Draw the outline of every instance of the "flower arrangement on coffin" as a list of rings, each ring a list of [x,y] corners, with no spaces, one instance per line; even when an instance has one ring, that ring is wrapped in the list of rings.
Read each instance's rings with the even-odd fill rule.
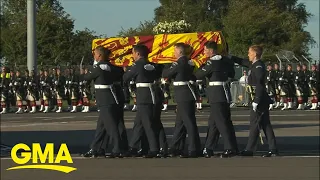
[[[157,34],[172,34],[181,33],[185,33],[189,32],[191,25],[192,24],[188,23],[184,20],[179,20],[181,21],[174,21],[170,22],[164,21],[166,22],[160,22],[153,28],[153,32]]]

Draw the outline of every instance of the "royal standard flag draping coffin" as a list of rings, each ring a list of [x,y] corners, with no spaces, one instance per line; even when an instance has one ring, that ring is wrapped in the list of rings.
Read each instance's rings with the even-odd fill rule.
[[[202,65],[207,59],[203,53],[204,44],[208,41],[213,41],[217,42],[218,46],[218,50],[221,55],[227,55],[227,47],[225,39],[220,31],[213,32],[200,32],[194,33],[172,34],[161,34],[149,36],[144,36],[122,37],[99,39],[94,39],[92,43],[92,51],[98,46],[102,46],[108,48],[112,53],[110,59],[112,63],[118,66],[129,66],[133,63],[132,50],[133,45],[140,43],[145,45],[149,48],[150,52],[148,59],[152,62],[161,64],[174,62],[177,58],[174,58],[174,45],[181,42],[189,45],[193,48],[190,52],[190,56],[197,66],[198,67]]]

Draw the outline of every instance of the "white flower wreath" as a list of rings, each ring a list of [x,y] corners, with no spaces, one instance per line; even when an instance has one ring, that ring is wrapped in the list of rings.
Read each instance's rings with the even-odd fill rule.
[[[186,32],[190,29],[191,25],[192,24],[188,23],[184,20],[179,20],[181,21],[174,21],[170,22],[164,21],[165,22],[160,22],[153,28],[153,32],[157,34],[164,33],[172,34],[177,33],[182,33]]]

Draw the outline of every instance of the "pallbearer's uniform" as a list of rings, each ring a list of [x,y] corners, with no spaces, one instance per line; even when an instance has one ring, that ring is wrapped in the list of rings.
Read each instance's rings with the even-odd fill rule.
[[[245,151],[242,152],[241,155],[246,156],[252,156],[256,148],[260,130],[260,127],[264,132],[269,145],[269,152],[264,157],[269,157],[277,154],[276,140],[272,126],[270,122],[269,109],[269,104],[273,102],[268,95],[265,86],[266,68],[264,63],[260,59],[252,63],[248,60],[239,58],[233,56],[232,59],[237,63],[242,66],[249,67],[248,80],[248,85],[252,88],[252,92],[251,96],[253,99],[253,107],[250,111],[250,123],[248,144],[247,145]]]
[[[114,86],[115,93],[118,99],[118,106],[116,115],[117,115],[119,134],[120,132],[121,144],[121,148],[124,152],[128,150],[128,139],[126,129],[124,122],[124,111],[123,111],[125,99],[124,92],[123,93],[122,78],[124,73],[122,67],[118,67],[113,65],[109,65],[113,68],[117,69],[117,74],[113,76],[114,80],[113,86]],[[103,132],[99,134],[96,134],[96,136],[102,136],[101,138],[102,140],[100,150],[101,152],[106,150],[110,141],[109,137],[104,129],[101,130],[96,132]],[[101,123],[100,128],[103,128],[103,123],[101,120],[98,124],[97,129],[98,129]]]
[[[156,137],[154,121],[153,122],[154,112],[154,107],[156,103],[156,99],[154,89],[154,83],[156,79],[156,75],[157,73],[154,65],[153,65],[146,59],[141,58],[135,62],[131,68],[124,74],[123,79],[125,81],[129,81],[134,79],[136,83],[137,107],[137,112],[135,120],[135,124],[133,130],[132,140],[136,139],[136,137],[142,137],[142,128],[143,128],[147,137],[150,148],[150,152],[146,157],[156,157],[159,150],[159,148]],[[134,142],[130,140],[130,147],[132,147]],[[142,127],[138,126],[142,123]]]
[[[208,157],[212,156],[213,146],[217,144],[217,140],[219,137],[219,131],[224,139],[224,148],[225,150],[221,157],[228,157],[236,155],[237,150],[237,145],[234,128],[231,118],[230,106],[231,98],[230,90],[227,85],[228,78],[234,78],[235,73],[232,61],[227,58],[220,55],[215,55],[208,60],[205,66],[204,66],[197,71],[195,75],[196,75],[197,79],[202,79],[208,76],[209,82],[209,86],[207,92],[209,98],[210,106],[210,114],[208,122],[209,125],[207,135],[205,146],[205,150],[204,155]]]
[[[182,136],[187,132],[189,141],[188,148],[188,157],[197,157],[200,152],[200,141],[198,129],[196,122],[195,112],[195,108],[196,96],[192,86],[189,81],[192,80],[194,66],[193,62],[185,56],[181,56],[177,61],[172,64],[170,68],[164,69],[162,74],[163,78],[168,78],[173,80],[174,92],[174,98],[177,105],[177,112],[175,126],[175,131],[173,135],[171,149],[171,156],[176,156],[182,153],[177,151],[180,145],[181,140],[183,140]]]
[[[162,90],[160,86],[161,82],[160,77],[161,79],[162,67],[162,66],[158,64],[155,64],[149,63],[155,66],[157,74],[156,77],[156,81],[153,86],[154,91],[155,95],[155,102],[153,116],[153,120],[154,128],[158,145],[160,147],[160,151],[158,155],[156,156],[161,157],[165,157],[167,152],[167,141],[166,136],[163,125],[161,121],[162,103],[164,99],[163,91]],[[148,151],[149,147],[148,141],[145,133],[143,129],[143,131],[142,136],[138,137],[139,136],[134,136],[131,140],[131,148],[134,148],[130,150],[131,155],[137,154],[137,156],[145,155]],[[134,124],[134,128],[142,128],[142,124],[141,122],[139,123],[141,124],[137,123]],[[137,152],[139,153],[133,151],[135,151],[139,148],[139,144],[141,141],[141,149]]]
[[[96,95],[96,99],[99,110],[100,108],[99,118],[98,122],[102,121],[105,129],[104,129],[112,140],[113,144],[113,148],[111,157],[120,157],[121,149],[120,140],[121,142],[120,134],[118,128],[119,120],[117,119],[118,107],[119,102],[117,97],[115,91],[113,84],[114,84],[114,79],[113,77],[117,75],[118,71],[112,67],[110,63],[105,61],[100,61],[99,63],[95,64],[90,72],[84,76],[84,79],[88,81],[93,80],[94,82],[94,86]],[[99,149],[95,149],[101,146],[101,138],[105,138],[105,136],[96,136],[92,144],[92,149],[93,153],[91,154],[96,154]],[[97,126],[100,126],[99,122]],[[101,130],[99,127],[97,130]]]

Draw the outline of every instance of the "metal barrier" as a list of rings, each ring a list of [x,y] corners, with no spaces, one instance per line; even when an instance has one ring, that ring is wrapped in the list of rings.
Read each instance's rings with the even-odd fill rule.
[[[230,84],[230,88],[232,100],[232,106],[248,106],[248,105],[250,102],[249,95],[246,91],[246,88],[247,84],[245,83],[240,83],[239,81],[235,81]]]

